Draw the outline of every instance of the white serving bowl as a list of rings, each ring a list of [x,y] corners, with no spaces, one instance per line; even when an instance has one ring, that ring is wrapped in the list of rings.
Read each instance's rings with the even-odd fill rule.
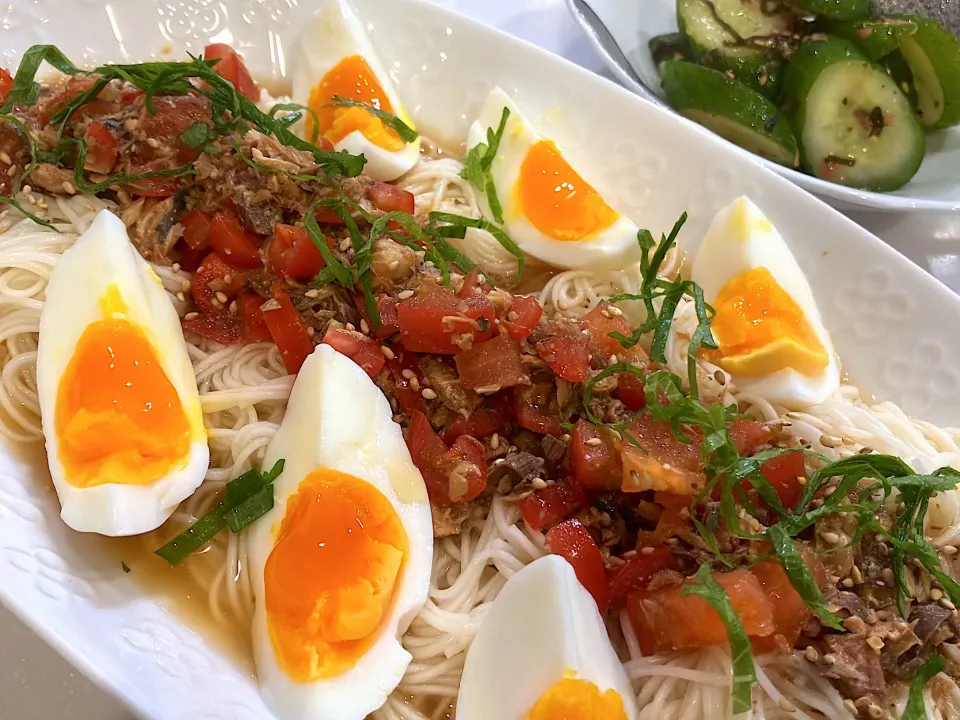
[[[782,233],[806,274],[845,368],[866,394],[898,403],[905,411],[941,425],[960,425],[960,298],[873,235],[707,131],[575,65],[521,41],[420,0],[352,0],[417,127],[434,129],[453,148],[461,141],[490,88],[500,85],[521,103],[530,119],[558,140],[571,162],[616,206],[656,234],[669,229],[684,210],[691,215],[680,241],[692,250],[719,209],[741,194],[752,198]],[[250,661],[229,656],[197,626],[139,583],[136,571],[124,574],[117,553],[105,553],[102,539],[72,532],[58,519],[59,508],[46,476],[41,449],[29,456],[0,440],[0,599],[82,671],[122,699],[141,717],[175,720],[245,720],[270,717],[259,696]],[[199,53],[208,40],[234,42],[259,77],[281,79],[289,70],[290,49],[311,8],[310,3],[275,0],[207,4],[113,3],[108,0],[59,0],[53,13],[53,0],[12,0],[4,49],[8,66],[33,42],[55,42],[76,61],[172,59],[187,51]]]
[[[648,49],[651,37],[677,31],[676,0],[647,0],[628,2],[621,0],[565,0],[570,11],[609,70],[629,89],[648,100],[666,107],[656,66]],[[828,182],[767,160],[728,142],[732,147],[836,207],[845,210],[904,211],[931,211],[948,212],[960,209],[960,126],[928,134],[925,158],[918,172],[906,186],[889,193],[864,191]]]

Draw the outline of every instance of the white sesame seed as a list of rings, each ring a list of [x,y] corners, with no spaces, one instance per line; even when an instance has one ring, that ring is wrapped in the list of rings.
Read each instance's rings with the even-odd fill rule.
[[[400,301],[405,300],[410,298],[414,296],[414,291],[407,289],[399,292],[397,296]]]
[[[843,579],[841,583],[844,587],[849,588],[853,587],[854,586],[854,582],[852,578],[848,577]]]
[[[8,153],[4,152],[0,152],[0,159],[3,163],[8,165],[12,165],[12,159]]]
[[[236,314],[238,310],[238,305],[236,300],[232,300],[228,308],[229,312],[233,314]]]
[[[655,548],[654,547],[646,546],[641,549],[640,552],[641,555],[649,556],[655,552]]]
[[[945,597],[942,597],[939,601],[940,605],[947,609],[952,610],[956,609],[956,607],[952,601]]]
[[[437,393],[433,390],[429,388],[424,388],[421,392],[421,394],[425,399],[430,400],[437,398]]]
[[[859,716],[859,711],[856,706],[852,699],[847,698],[843,702],[843,706],[851,715],[855,716]]]
[[[185,302],[186,298],[183,292],[179,292],[176,294],[176,298],[181,302]]]
[[[828,653],[823,656],[824,663],[828,666],[832,666],[836,661],[835,655]]]
[[[816,662],[819,658],[819,653],[816,648],[812,645],[808,645],[804,652],[804,656],[808,661],[812,662]]]
[[[172,267],[171,265],[171,270],[176,273],[181,271],[181,265],[178,263],[173,263]]]
[[[840,536],[836,533],[831,531],[827,531],[820,534],[823,540],[829,544],[834,545],[840,543]]]
[[[420,387],[420,383],[417,377],[415,375],[409,379],[409,385],[415,392],[419,392]]]
[[[314,336],[316,331],[314,327],[310,326],[307,327],[307,332],[308,336],[312,337]]]
[[[944,596],[942,591],[938,588],[932,588],[930,591],[930,597],[932,601],[937,601],[941,600]]]
[[[594,447],[598,446],[602,444],[602,440],[599,438],[594,437],[587,440],[586,439],[586,444]]]
[[[543,489],[547,487],[547,483],[541,478],[535,476],[531,482],[532,487],[536,489]]]
[[[314,288],[314,289],[307,290],[304,294],[307,298],[311,299],[315,299],[319,297],[319,290]]]
[[[191,320],[195,319],[199,316],[199,312],[189,312],[184,316],[184,320]]]
[[[221,291],[216,291],[216,299],[220,301],[220,303],[225,304],[227,303],[229,299],[227,295]]]
[[[618,307],[610,305],[607,310],[611,316],[618,317],[623,316],[623,312]]]
[[[187,280],[183,280],[181,284],[181,291],[186,292],[190,290],[192,286],[191,281]]]
[[[344,238],[339,244],[339,249],[344,252],[351,247],[351,240],[348,238]]]
[[[346,328],[344,329],[351,331],[355,331],[356,327],[351,323],[346,323],[344,327]]]
[[[360,324],[360,328],[361,332],[365,334],[369,334],[370,330],[369,324],[365,319],[361,319]]]
[[[381,352],[387,359],[392,360],[396,357],[394,352],[388,347],[384,345],[385,346],[381,346]]]
[[[608,365],[613,365],[617,364],[618,360],[617,354],[616,356],[615,354],[610,356],[608,363]]]
[[[560,440],[565,443],[569,443],[571,437],[568,433],[564,433],[564,434],[560,436]]]
[[[567,303],[563,301],[558,301],[557,304],[557,308],[562,311],[566,311],[569,307]]]
[[[138,127],[139,122],[136,118],[132,118],[125,121],[124,124],[125,129],[129,132],[133,131]]]
[[[154,149],[159,148],[160,144],[158,140],[154,138],[147,138],[146,141],[147,145]]]
[[[602,311],[601,309],[601,315],[606,318],[610,319],[612,317],[607,309],[603,309]]]
[[[216,298],[215,298],[211,301],[211,305],[216,309],[223,309],[223,304]]]
[[[32,190],[32,186],[28,184],[22,187],[21,191],[25,194],[29,194]]]
[[[494,450],[498,449],[499,445],[499,436],[496,432],[491,436],[490,443],[490,447]]]
[[[408,368],[404,368],[401,372],[402,377],[407,380],[411,379],[415,377],[414,371]]]

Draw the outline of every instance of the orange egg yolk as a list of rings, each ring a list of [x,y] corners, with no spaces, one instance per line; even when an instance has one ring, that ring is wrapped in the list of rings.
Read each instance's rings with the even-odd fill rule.
[[[328,469],[318,469],[306,477],[288,502],[278,535],[264,569],[265,603],[268,629],[277,663],[293,681],[304,683],[339,674],[351,668],[376,640],[389,612],[408,550],[408,541],[402,522],[388,499],[374,486],[358,478]]]
[[[69,482],[77,487],[89,487],[106,483],[143,484],[153,482],[184,462],[189,453],[191,428],[176,390],[160,365],[155,349],[141,329],[122,317],[114,316],[92,323],[84,330],[59,385],[56,407],[55,426],[59,444],[59,458]]]
[[[548,237],[562,241],[578,241],[586,239],[612,225],[619,217],[618,213],[608,206],[596,190],[580,177],[574,169],[568,164],[552,141],[540,140],[529,149],[522,163],[516,190],[516,200],[523,214],[535,228]]]
[[[780,286],[766,267],[756,267],[737,275],[721,289],[713,305],[717,313],[711,325],[723,356],[720,365],[732,373],[750,376],[764,375],[786,368],[792,368],[800,373],[813,376],[822,373],[829,363],[828,355],[801,308]]]
[[[525,715],[525,720],[627,720],[621,697],[612,688],[602,693],[595,684],[585,680],[573,678],[564,678],[556,683],[543,694],[531,710]]]
[[[397,151],[403,148],[404,142],[397,133],[380,119],[361,107],[335,106],[334,96],[358,102],[394,114],[392,106],[372,69],[361,55],[353,55],[345,58],[327,73],[321,81],[312,89],[308,105],[316,114],[319,133],[335,145],[352,132],[358,131],[370,142],[389,151]],[[308,115],[306,122],[307,137],[312,136],[315,121]]]

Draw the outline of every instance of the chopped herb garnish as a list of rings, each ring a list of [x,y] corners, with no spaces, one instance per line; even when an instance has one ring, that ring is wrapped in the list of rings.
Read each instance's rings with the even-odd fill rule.
[[[207,153],[213,153],[217,151],[210,143],[217,138],[212,128],[205,122],[197,121],[190,125],[185,131],[180,134],[179,138],[184,144],[193,149],[200,149]]]
[[[398,117],[377,107],[364,103],[337,95],[334,95],[330,107],[356,107],[361,108],[371,114],[378,118],[395,131],[400,138],[406,143],[413,143],[419,136],[418,132],[405,123]]]
[[[278,112],[286,112],[287,114],[281,117],[276,120],[289,128],[304,117],[304,113],[309,114],[313,121],[308,141],[312,144],[316,144],[319,133],[319,121],[316,114],[312,108],[298,103],[279,103],[273,106],[269,113],[270,117],[276,117]]]
[[[508,108],[504,107],[498,127],[496,131],[491,128],[487,128],[487,143],[481,142],[471,148],[464,159],[464,166],[461,172],[461,176],[486,195],[488,204],[494,221],[499,224],[503,223],[502,207],[499,200],[491,170],[493,163],[496,158],[510,112]]]
[[[900,720],[927,720],[927,716],[923,696],[923,688],[931,679],[944,669],[946,663],[941,655],[934,655],[923,664],[911,681],[909,691],[907,703]]]
[[[498,226],[482,218],[477,219],[460,216],[451,213],[431,212],[429,218],[432,223],[442,223],[455,228],[474,228],[484,230],[490,233],[505,250],[518,260],[518,276],[523,277],[525,262],[524,254],[512,239]],[[454,235],[452,231],[447,231],[442,227],[438,229],[443,237],[464,237],[461,235]]]
[[[750,640],[724,589],[713,576],[711,568],[708,564],[703,564],[699,569],[692,581],[683,585],[682,596],[696,595],[705,600],[718,614],[726,629],[733,659],[732,703],[733,714],[737,715],[749,712],[752,708],[752,690],[757,681]]]
[[[284,462],[281,458],[266,474],[254,468],[226,484],[226,496],[190,527],[154,552],[172,565],[177,565],[212,539],[227,526],[235,533],[268,512],[273,506],[273,481],[282,473]]]

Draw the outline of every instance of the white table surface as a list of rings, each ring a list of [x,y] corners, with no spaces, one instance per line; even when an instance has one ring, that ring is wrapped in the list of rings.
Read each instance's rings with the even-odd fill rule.
[[[11,718],[98,720],[132,720],[132,715],[115,700],[81,675],[7,611],[0,606],[0,719]],[[609,77],[559,0],[526,0],[522,4],[513,0],[438,0],[443,4],[550,50],[604,76]],[[955,291],[960,292],[960,215],[881,213],[855,213],[851,217],[937,277]]]

